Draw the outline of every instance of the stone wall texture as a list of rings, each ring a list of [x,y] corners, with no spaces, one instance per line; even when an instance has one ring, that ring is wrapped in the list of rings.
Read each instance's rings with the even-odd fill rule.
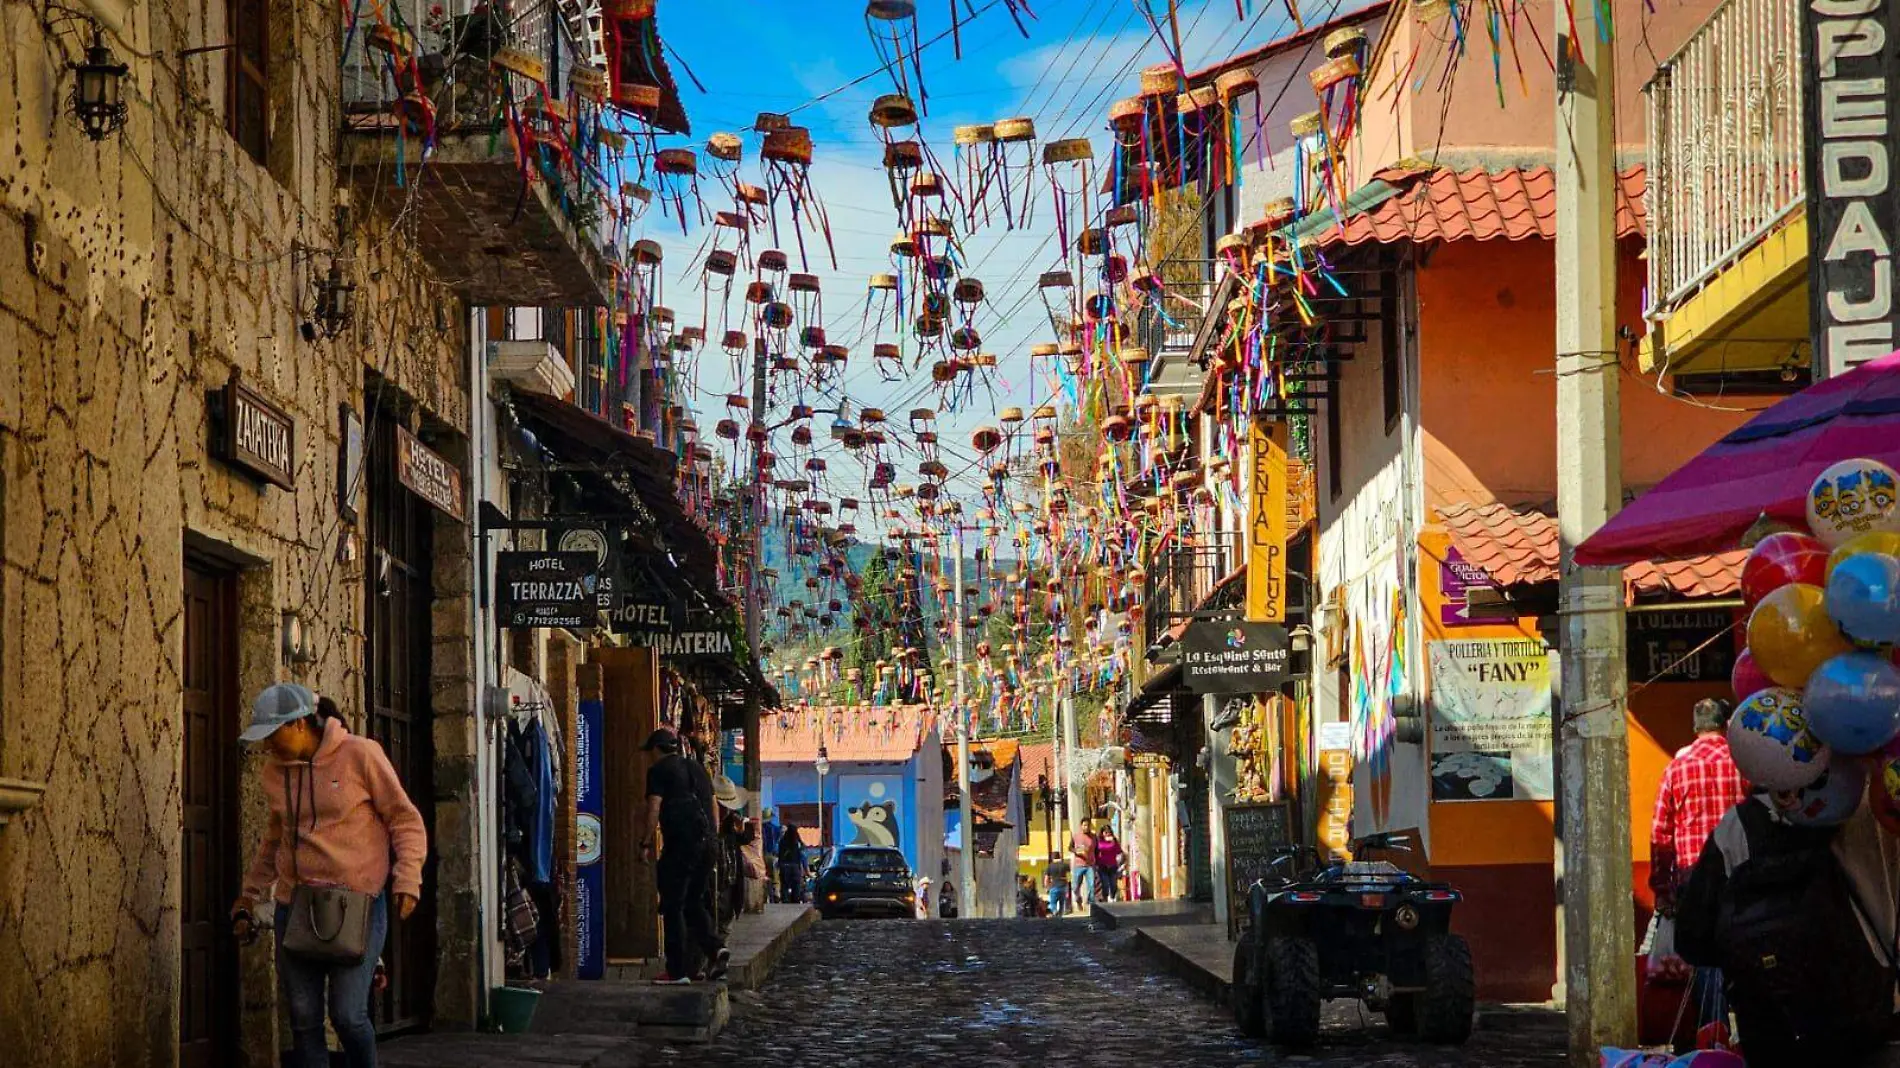
[[[420,268],[398,210],[360,202],[338,232],[338,6],[327,0],[271,0],[273,143],[265,166],[254,162],[224,130],[223,53],[180,57],[181,50],[227,41],[222,0],[124,0],[124,35],[107,40],[130,66],[127,128],[95,144],[63,112],[87,31],[67,10],[35,0],[0,1],[0,775],[47,783],[42,803],[0,831],[0,1055],[11,1066],[171,1065],[176,1059],[179,989],[182,572],[187,544],[246,567],[240,585],[240,698],[281,677],[339,695],[360,716],[364,566],[337,553],[347,526],[337,514],[339,405],[366,411],[365,377],[387,383],[456,460],[455,432],[467,426],[466,315],[446,287]],[[296,489],[262,488],[211,455],[207,395],[236,375],[296,417]],[[353,246],[359,313],[341,337],[308,340],[298,331],[313,302],[312,280],[329,258],[302,252]],[[275,1063],[274,993],[266,950],[247,950],[243,966],[244,1045],[251,1064]],[[436,670],[437,709],[463,715],[441,727],[468,735],[469,673],[456,667]],[[287,668],[278,655],[279,612],[301,612],[315,660]],[[248,855],[263,817],[248,763],[239,847]],[[468,899],[447,895],[444,916],[473,927]],[[467,551],[439,545],[437,558],[466,569]],[[472,762],[472,736],[442,754]],[[466,622],[445,637],[467,643]]]

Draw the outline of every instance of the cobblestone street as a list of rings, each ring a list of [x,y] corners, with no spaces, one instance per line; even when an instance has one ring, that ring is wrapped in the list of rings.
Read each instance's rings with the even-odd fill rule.
[[[1336,1003],[1322,1046],[1303,1055],[1278,1055],[1238,1036],[1225,1009],[1203,999],[1129,950],[1127,935],[1093,931],[1083,922],[1014,921],[823,922],[799,940],[772,979],[758,993],[734,994],[731,1027],[710,1047],[652,1047],[643,1064],[775,1068],[910,1065],[1002,1066],[1007,1065],[1086,1066],[1287,1064],[1521,1068],[1562,1064],[1562,1035],[1543,1020],[1536,1026],[1483,1022],[1469,1044],[1456,1050],[1390,1041],[1378,1016],[1361,1025],[1356,1005]]]

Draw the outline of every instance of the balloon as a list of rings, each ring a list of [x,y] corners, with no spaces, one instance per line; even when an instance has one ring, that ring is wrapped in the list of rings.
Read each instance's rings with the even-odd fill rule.
[[[1825,583],[1828,547],[1810,535],[1791,532],[1781,532],[1767,536],[1757,543],[1743,563],[1740,582],[1745,602],[1752,606],[1773,590],[1792,583],[1805,583],[1819,586]]]
[[[1835,567],[1847,557],[1861,553],[1877,553],[1900,558],[1900,533],[1877,531],[1854,536],[1831,550],[1827,563],[1827,568],[1830,575]]]
[[[1731,717],[1727,732],[1732,759],[1748,782],[1775,790],[1795,790],[1815,782],[1827,768],[1832,753],[1810,732],[1797,691],[1774,686],[1743,700]]]
[[[1827,581],[1825,600],[1829,616],[1848,639],[1863,645],[1892,644],[1900,640],[1900,558],[1865,551],[1842,559],[1832,568]]]
[[[1832,657],[1852,649],[1826,612],[1822,588],[1804,583],[1793,583],[1770,592],[1750,615],[1747,626],[1747,648],[1762,671],[1778,685],[1800,689],[1817,666]]]
[[[1870,766],[1870,784],[1868,794],[1871,812],[1882,826],[1891,833],[1900,835],[1900,740],[1896,740],[1868,759]]]
[[[1731,682],[1736,702],[1743,701],[1755,693],[1774,685],[1773,680],[1763,673],[1751,653],[1744,649],[1737,657],[1732,668]]]
[[[1837,755],[1830,762],[1828,767],[1815,782],[1798,790],[1773,792],[1769,797],[1772,807],[1791,823],[1802,826],[1832,826],[1844,822],[1857,811],[1867,790],[1868,771],[1864,761],[1846,759]]]
[[[1836,752],[1851,755],[1873,753],[1900,735],[1900,671],[1888,657],[1872,652],[1854,652],[1834,657],[1820,665],[1810,677],[1802,700],[1811,732]]]
[[[1837,547],[1857,535],[1875,531],[1900,532],[1900,478],[1893,469],[1878,461],[1869,459],[1851,459],[1837,462],[1824,469],[1811,486],[1808,496],[1806,512],[1809,527],[1815,536],[1831,547]]]

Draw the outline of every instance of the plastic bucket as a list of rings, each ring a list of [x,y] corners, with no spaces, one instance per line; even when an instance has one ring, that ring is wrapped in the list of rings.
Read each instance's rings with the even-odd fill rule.
[[[520,1034],[528,1032],[541,992],[538,990],[503,986],[491,990],[490,1010],[492,1022],[502,1033]]]

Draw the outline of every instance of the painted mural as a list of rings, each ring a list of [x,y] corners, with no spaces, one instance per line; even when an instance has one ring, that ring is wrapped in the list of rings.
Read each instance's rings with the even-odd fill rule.
[[[846,845],[872,846],[906,849],[902,831],[902,778],[897,775],[845,775],[840,777],[837,800],[839,840]]]

